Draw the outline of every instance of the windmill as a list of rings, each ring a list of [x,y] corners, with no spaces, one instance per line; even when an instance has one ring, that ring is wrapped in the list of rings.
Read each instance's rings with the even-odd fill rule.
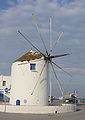
[[[45,50],[46,53],[43,53],[31,42],[30,41],[27,37],[24,37],[26,36],[19,31],[18,32],[31,46],[37,50],[37,52],[41,53],[44,57],[45,62],[46,61],[40,73],[41,76],[42,72],[43,71],[45,66],[46,66],[47,62],[50,64],[50,104],[51,102],[51,98],[52,92],[51,94],[52,89],[51,91],[52,87],[52,69],[54,74],[54,75],[57,81],[59,87],[62,95],[63,95],[63,91],[61,86],[60,81],[59,81],[57,76],[53,65],[54,65],[58,68],[65,72],[66,73],[71,76],[70,74],[61,67],[54,62],[53,59],[57,58],[58,57],[66,56],[71,54],[72,53],[67,53],[56,55],[52,55],[52,53],[56,45],[58,40],[60,39],[63,34],[63,32],[60,34],[58,38],[54,44],[53,49],[52,46],[52,16],[50,16],[50,52],[48,52],[44,41],[41,33],[38,26],[37,22],[36,22],[34,14],[32,14],[34,20],[37,30],[38,33],[43,44],[43,46]],[[33,92],[32,90],[31,96],[33,94],[35,89],[37,85],[39,80],[38,80],[34,87]]]

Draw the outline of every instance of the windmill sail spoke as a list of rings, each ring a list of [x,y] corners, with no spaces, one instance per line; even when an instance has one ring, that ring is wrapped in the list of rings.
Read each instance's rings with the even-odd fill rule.
[[[47,63],[47,61],[46,61],[42,69],[41,70],[40,75],[39,73],[39,77],[37,81],[31,94],[32,95],[33,95],[35,88],[36,88],[41,76],[44,69]]]
[[[52,16],[50,16],[50,56],[52,56]],[[50,67],[50,103],[51,105],[51,101],[52,91],[52,67]],[[52,63],[52,59],[50,59],[51,64]]]
[[[62,56],[71,55],[73,53],[66,53],[64,54],[57,55],[51,56],[49,57],[51,58],[62,57]]]
[[[37,23],[35,19],[35,18],[34,14],[32,14],[36,27],[39,35],[41,39],[43,44],[46,51],[47,56],[48,54],[48,52],[45,44],[42,36]]]
[[[53,51],[57,43],[60,39],[64,33],[63,31],[59,36],[54,45],[52,51]]]
[[[52,54],[52,16],[50,16],[50,57]]]
[[[63,94],[64,96],[62,88],[57,76],[53,66],[51,62],[50,63],[53,71],[58,84],[59,88],[63,97]]]
[[[18,33],[21,34],[22,37],[34,48],[39,52],[45,57],[45,55],[35,46],[22,34],[18,29]]]
[[[72,75],[66,71],[58,65],[52,61],[53,64],[60,69],[66,73],[71,77],[72,77]]]

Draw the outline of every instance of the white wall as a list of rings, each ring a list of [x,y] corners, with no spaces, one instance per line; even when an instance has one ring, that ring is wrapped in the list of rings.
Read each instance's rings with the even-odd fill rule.
[[[10,88],[11,82],[11,76],[5,76],[1,75],[0,78],[0,89],[9,88]],[[6,81],[6,86],[3,86],[3,81]]]
[[[10,97],[10,93],[11,85],[11,76],[5,76],[1,75],[0,78],[0,91],[4,91],[3,92],[6,96]],[[4,87],[3,85],[3,81],[6,81],[6,85]],[[9,88],[7,89],[9,90],[7,94],[5,91],[5,88]]]
[[[64,104],[66,105],[58,106],[18,106],[4,105],[0,105],[0,112],[4,112],[15,113],[24,113],[39,114],[47,114],[52,113],[50,114],[58,113],[73,112],[75,111],[75,105],[73,104]]]
[[[11,99],[10,103],[13,105],[16,105],[16,100],[20,99],[20,105],[48,105],[48,63],[45,65],[45,61],[43,57],[43,60],[41,60],[42,58],[41,59],[29,61],[28,63],[28,61],[20,62],[18,61],[12,64],[12,68],[11,75],[12,79],[11,90]],[[36,69],[35,71],[31,71],[30,68],[30,63],[36,63]],[[44,65],[46,66],[44,68],[42,73],[40,77],[40,74]],[[31,96],[32,91],[33,93]],[[35,86],[36,84],[36,88]],[[33,91],[34,89],[34,93]]]

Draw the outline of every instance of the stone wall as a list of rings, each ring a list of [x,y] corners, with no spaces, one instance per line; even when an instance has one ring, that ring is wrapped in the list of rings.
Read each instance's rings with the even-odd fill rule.
[[[73,104],[64,104],[61,106],[19,106],[5,105],[0,105],[0,112],[16,113],[25,113],[40,114],[50,114],[59,113],[70,112],[74,112],[75,110],[75,105]]]

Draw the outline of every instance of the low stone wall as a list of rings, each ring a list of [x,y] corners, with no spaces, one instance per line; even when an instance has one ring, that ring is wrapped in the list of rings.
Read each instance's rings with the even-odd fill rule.
[[[0,105],[0,112],[16,113],[24,113],[39,114],[52,114],[57,113],[70,112],[74,112],[75,110],[75,105],[73,104],[64,104],[61,106],[19,106],[5,105]]]

